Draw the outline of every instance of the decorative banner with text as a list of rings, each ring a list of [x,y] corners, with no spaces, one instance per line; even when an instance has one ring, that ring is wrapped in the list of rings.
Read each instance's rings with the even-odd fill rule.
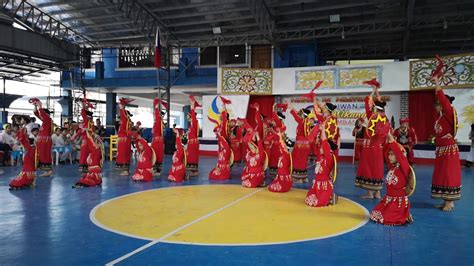
[[[445,66],[443,70],[445,74],[442,80],[441,79],[442,86],[446,86],[446,88],[474,88],[474,54],[464,54],[460,55],[455,55],[442,57],[445,63]],[[437,61],[433,58],[431,59],[425,59],[410,62],[410,90],[418,90],[434,88],[434,85],[430,79],[432,72],[437,66]]]
[[[258,69],[236,68],[222,68],[221,89],[221,94],[231,94],[264,95],[272,95],[272,69]]]
[[[348,142],[353,141],[352,132],[357,118],[361,117],[366,118],[364,100],[367,95],[357,95],[355,96],[333,96],[323,97],[320,99],[324,102],[330,102],[337,105],[337,109],[333,112],[338,118],[338,122],[342,141]],[[391,94],[382,96],[385,101],[387,101],[386,113],[390,120],[393,116],[393,120],[398,124],[400,111],[400,94]],[[312,108],[312,103],[305,98],[299,97],[283,97],[283,102],[291,102],[296,109],[307,108]],[[290,138],[294,138],[296,130],[296,123],[289,111],[286,115],[285,124],[287,127],[287,133]]]

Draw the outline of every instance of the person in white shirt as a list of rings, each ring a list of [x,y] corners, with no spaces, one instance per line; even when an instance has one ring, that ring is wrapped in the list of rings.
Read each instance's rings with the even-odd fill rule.
[[[15,144],[16,140],[15,139],[12,135],[11,125],[10,124],[6,124],[4,125],[4,129],[2,132],[0,136],[0,150],[3,154],[3,156],[1,162],[3,165],[7,165],[9,160],[10,160],[10,154],[12,150],[12,148]]]
[[[36,124],[36,118],[34,117],[29,118],[31,119],[29,123],[26,126],[27,132],[30,136],[31,134],[32,129],[37,128],[38,128],[39,130],[40,126],[37,122]]]

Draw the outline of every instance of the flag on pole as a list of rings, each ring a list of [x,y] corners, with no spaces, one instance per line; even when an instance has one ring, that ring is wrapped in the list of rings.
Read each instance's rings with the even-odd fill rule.
[[[154,61],[154,65],[156,68],[160,68],[161,66],[161,50],[160,35],[160,31],[158,26],[156,32],[155,48]]]

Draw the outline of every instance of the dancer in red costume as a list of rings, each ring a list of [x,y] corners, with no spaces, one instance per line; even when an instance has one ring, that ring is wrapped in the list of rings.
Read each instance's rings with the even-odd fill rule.
[[[380,192],[383,184],[384,170],[383,148],[390,126],[389,121],[385,114],[384,110],[386,103],[382,102],[378,90],[380,84],[374,79],[365,83],[372,86],[373,90],[371,94],[365,100],[365,106],[368,123],[364,144],[362,148],[360,161],[358,167],[355,183],[356,186],[367,190],[367,194],[361,197],[372,199],[381,197]],[[374,93],[376,97],[374,100]]]
[[[459,149],[455,139],[458,125],[456,111],[451,104],[454,100],[454,97],[445,95],[440,85],[439,77],[432,78],[436,86],[436,91],[437,101],[435,106],[438,116],[434,126],[435,131],[436,153],[435,163],[432,178],[432,186],[431,188],[432,198],[444,199],[444,203],[436,206],[444,211],[451,211],[454,207],[454,201],[460,199],[461,195],[461,169],[459,153]]]
[[[21,145],[23,146],[24,150],[22,169],[20,173],[10,182],[10,189],[13,190],[21,189],[29,187],[35,187],[36,174],[37,154],[36,148],[30,144],[34,144],[34,141],[30,142],[28,135],[25,128],[20,128],[17,134],[17,138]]]
[[[155,98],[153,103],[154,109],[154,122],[152,130],[153,137],[152,141],[151,146],[155,154],[154,175],[158,176],[161,174],[162,166],[164,155],[164,144],[163,135],[164,127],[163,120],[162,116],[165,116],[165,112],[160,110],[162,105],[167,110],[167,103],[159,98]]]
[[[209,174],[209,180],[221,180],[230,179],[230,168],[233,160],[231,157],[232,150],[227,141],[224,137],[220,134],[221,130],[217,130],[218,146],[218,161],[215,168],[213,168]]]
[[[278,158],[279,158],[278,154],[274,154],[278,157],[277,158],[272,160],[272,156],[273,156],[272,152],[274,148],[279,146],[278,141],[275,141],[275,136],[278,137],[275,133],[273,129],[273,123],[269,123],[266,127],[265,134],[265,136],[263,140],[263,146],[265,151],[269,158],[269,170],[270,174],[274,174],[275,173],[277,168],[278,168]]]
[[[292,155],[288,150],[288,146],[285,141],[285,137],[284,133],[286,128],[280,128],[278,134],[279,142],[275,144],[279,147],[280,150],[279,155],[277,175],[273,181],[268,187],[269,192],[287,192],[291,189],[293,184],[292,175]]]
[[[186,153],[183,147],[183,145],[181,141],[181,137],[179,131],[176,129],[174,129],[174,133],[176,134],[176,139],[175,146],[176,150],[173,155],[172,160],[172,165],[168,175],[168,180],[172,182],[183,182],[185,178],[186,172]]]
[[[53,126],[53,122],[50,116],[51,113],[48,109],[42,108],[42,104],[40,100],[36,98],[34,98],[29,101],[35,106],[34,112],[35,116],[39,118],[42,122],[36,142],[37,149],[39,156],[39,161],[38,168],[45,171],[41,176],[46,177],[52,176],[53,173],[52,168],[52,140]]]
[[[265,177],[264,173],[265,167],[265,161],[268,160],[265,153],[262,142],[259,137],[257,132],[250,129],[244,139],[244,143],[248,146],[248,150],[246,156],[246,166],[241,176],[242,182],[242,186],[247,187],[253,188],[265,185]]]
[[[358,118],[356,121],[355,126],[352,132],[352,136],[356,137],[355,138],[354,145],[354,155],[353,162],[355,161],[359,161],[360,159],[361,152],[364,141],[365,132],[366,128],[364,124],[366,119],[362,118]]]
[[[222,102],[224,110],[221,113],[221,119],[219,129],[221,130],[220,134],[227,140],[229,140],[229,114],[227,109],[227,105],[231,104],[232,102],[229,100],[221,96],[219,96]]]
[[[326,130],[327,125],[325,122],[313,128],[309,137],[311,142],[316,142],[317,148],[315,156],[316,156],[315,163],[315,175],[312,186],[308,192],[305,199],[305,203],[310,206],[317,207],[324,207],[329,205],[333,196],[333,182],[331,174],[335,169],[335,160],[334,151],[337,150],[337,145],[328,140],[326,134]]]
[[[153,167],[155,164],[155,160],[156,158],[153,150],[148,144],[146,140],[138,136],[137,138],[136,145],[138,153],[138,161],[137,166],[135,172],[131,178],[134,181],[149,182],[153,181]]]
[[[190,176],[198,176],[199,152],[199,140],[198,138],[199,126],[197,118],[196,108],[201,106],[195,99],[193,96],[190,96],[191,105],[191,109],[189,115],[189,123],[190,123],[188,131],[187,152],[187,169]]]
[[[231,147],[233,154],[233,163],[236,164],[241,162],[242,160],[242,149],[243,151],[242,145],[243,131],[242,127],[243,123],[238,120],[232,119],[230,122],[230,139]]]
[[[404,154],[404,148],[396,142],[393,136],[389,133],[387,139],[387,143],[384,148],[386,161],[389,169],[386,177],[387,189],[387,193],[380,202],[374,208],[371,213],[370,219],[375,222],[386,225],[402,225],[413,222],[410,212],[410,205],[405,187],[409,184],[410,173],[412,170],[406,157]]]
[[[88,172],[83,174],[81,178],[73,187],[74,188],[88,187],[97,186],[101,185],[102,181],[102,171],[104,156],[104,148],[103,143],[100,137],[94,133],[96,130],[80,129],[83,131],[82,136],[83,141],[87,143],[88,154],[87,161]]]
[[[82,123],[82,128],[91,130],[94,126],[93,119],[93,113],[88,109],[93,107],[92,106],[84,97],[82,104],[81,116],[83,120]],[[87,163],[88,151],[89,151],[86,146],[88,142],[83,139],[81,143],[80,153],[79,160],[79,169],[82,173],[86,173],[88,171],[87,168]]]
[[[131,152],[131,138],[130,134],[131,130],[131,124],[130,115],[125,108],[127,104],[134,100],[130,99],[122,98],[119,105],[120,109],[120,126],[118,132],[117,156],[116,161],[116,168],[121,171],[118,175],[124,176],[129,175],[130,161],[132,155]]]
[[[408,118],[404,118],[400,119],[400,127],[396,129],[394,133],[394,137],[395,137],[397,142],[403,146],[407,153],[409,163],[412,164],[414,163],[414,153],[413,146],[418,143],[417,142],[417,137],[414,128],[410,127]]]
[[[338,107],[331,103],[324,103],[317,101],[315,105],[315,111],[317,106],[322,112],[322,114],[317,114],[317,117],[320,123],[325,123],[325,132],[328,140],[334,144],[338,147],[334,152],[337,157],[340,145],[340,135],[337,118],[331,113]],[[318,153],[316,149],[315,156],[317,152]]]
[[[299,115],[296,111],[293,106],[290,106],[292,115],[297,123],[296,136],[296,143],[294,147],[292,152],[293,158],[293,176],[294,182],[299,183],[304,183],[308,182],[308,177],[307,170],[309,157],[311,150],[310,143],[307,136],[309,132],[308,115],[312,112],[307,109],[302,109]]]

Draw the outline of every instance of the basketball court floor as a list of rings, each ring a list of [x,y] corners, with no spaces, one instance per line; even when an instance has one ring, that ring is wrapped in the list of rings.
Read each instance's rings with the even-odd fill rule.
[[[240,186],[239,178],[242,166],[234,167],[231,181],[210,182],[206,176],[215,164],[215,157],[202,157],[200,163],[200,176],[182,184],[168,183],[165,175],[151,183],[133,183],[129,178],[116,175],[113,162],[106,162],[102,187],[75,189],[71,188],[80,175],[75,164],[57,166],[54,178],[38,178],[36,189],[17,191],[8,191],[8,182],[20,169],[13,167],[4,167],[0,180],[0,265],[101,265],[105,264],[130,265],[421,265],[474,265],[474,170],[463,169],[463,188],[461,201],[457,202],[453,213],[444,213],[432,206],[438,202],[430,198],[431,165],[417,165],[416,170],[418,183],[416,192],[410,199],[415,223],[407,226],[393,227],[378,225],[368,221],[368,214],[378,201],[358,199],[363,191],[354,187],[355,166],[348,163],[340,163],[335,189],[339,197],[338,204],[324,208],[312,208],[305,205],[304,200],[309,184],[297,185],[290,193],[277,194],[268,192],[267,188],[247,189]],[[164,173],[168,171],[171,157],[166,157]],[[314,173],[310,167],[310,177]]]

